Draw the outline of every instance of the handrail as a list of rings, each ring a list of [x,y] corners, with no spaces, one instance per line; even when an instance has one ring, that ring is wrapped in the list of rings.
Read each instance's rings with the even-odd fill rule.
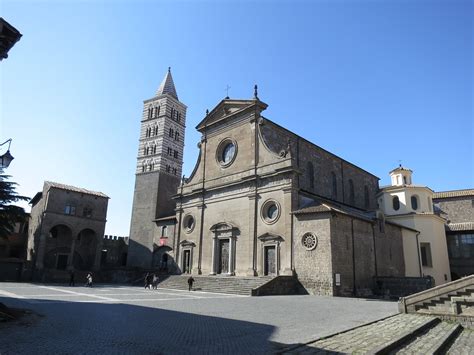
[[[420,292],[415,294],[400,298],[399,301],[406,313],[407,306],[413,305],[429,299],[453,292],[468,286],[474,285],[474,274],[442,285],[440,285]]]

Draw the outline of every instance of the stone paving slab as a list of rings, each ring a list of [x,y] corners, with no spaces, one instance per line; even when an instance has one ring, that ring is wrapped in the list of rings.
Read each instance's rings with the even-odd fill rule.
[[[430,329],[425,333],[421,334],[415,339],[401,350],[396,353],[399,354],[410,355],[421,354],[428,354],[432,353],[434,346],[439,345],[439,341],[444,338],[445,335],[455,329],[458,325],[454,323],[442,322]]]
[[[0,325],[0,354],[78,354],[111,354],[272,354],[279,348],[312,340],[364,324],[397,313],[397,302],[312,296],[282,296],[248,297],[212,293],[166,290],[166,295],[154,290],[145,290],[141,287],[101,285],[92,288],[51,285],[18,284],[0,283],[0,301],[11,307],[28,308],[42,316],[26,328],[21,325]]]
[[[456,339],[451,346],[448,351],[448,355],[470,355],[474,353],[474,330],[468,329],[464,329],[460,335]]]
[[[427,321],[436,318],[434,317],[423,316],[408,314],[401,314],[383,320],[324,339],[319,340],[315,342],[307,344],[301,348],[297,348],[284,354],[305,354],[309,353],[313,354],[336,353],[340,353],[363,354],[390,342],[410,330],[417,328]]]

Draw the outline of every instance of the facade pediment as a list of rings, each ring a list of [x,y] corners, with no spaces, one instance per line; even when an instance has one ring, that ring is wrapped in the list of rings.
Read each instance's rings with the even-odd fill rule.
[[[220,223],[214,224],[210,229],[211,231],[216,232],[220,232],[231,231],[238,228],[233,225],[232,223],[226,222],[222,222]]]
[[[206,116],[196,127],[197,130],[200,131],[207,127],[211,126],[228,118],[244,111],[252,107],[257,106],[260,108],[260,112],[266,109],[267,105],[259,100],[240,100],[224,99],[210,112]]]

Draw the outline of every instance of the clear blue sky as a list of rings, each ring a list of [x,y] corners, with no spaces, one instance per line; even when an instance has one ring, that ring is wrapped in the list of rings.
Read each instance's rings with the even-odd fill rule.
[[[259,98],[269,105],[265,116],[309,140],[380,177],[382,186],[389,184],[388,172],[400,163],[414,170],[414,183],[426,185],[436,191],[474,187],[473,116],[473,2],[456,0],[436,1],[348,1],[49,1],[1,0],[0,14],[24,35],[10,52],[9,58],[0,63],[1,79],[0,139],[14,138],[10,151],[16,158],[7,172],[20,184],[18,191],[31,197],[42,189],[43,181],[50,180],[104,192],[110,196],[106,234],[128,235],[130,222],[139,131],[143,101],[153,96],[170,65],[180,100],[188,106],[184,164],[184,174],[189,175],[196,161],[199,136],[194,128],[207,109],[211,109],[226,95],[225,88],[229,85],[231,98],[252,98],[254,83],[259,84]]]

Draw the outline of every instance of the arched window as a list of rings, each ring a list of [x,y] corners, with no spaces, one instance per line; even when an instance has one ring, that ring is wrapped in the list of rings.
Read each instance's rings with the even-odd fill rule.
[[[355,197],[354,184],[352,179],[349,179],[349,202],[352,204],[356,203],[355,202]]]
[[[312,163],[311,162],[307,162],[307,167],[306,172],[309,183],[310,188],[314,188],[314,168]]]
[[[413,210],[417,210],[418,208],[418,196],[414,195],[412,196],[411,197],[411,205]]]
[[[396,210],[396,211],[400,209],[400,203],[399,198],[398,196],[394,196],[392,200],[393,209]]]
[[[158,117],[160,113],[160,106],[157,106],[155,109],[155,117]]]
[[[161,231],[161,237],[167,237],[167,226],[162,226]]]
[[[153,154],[156,154],[157,148],[157,147],[155,144],[153,147]]]
[[[175,140],[178,141],[179,141],[179,133],[177,130],[175,133]]]
[[[149,120],[152,116],[152,109],[150,106],[148,109],[148,118]]]
[[[154,131],[154,135],[158,135],[158,126],[155,126]]]
[[[364,204],[366,209],[368,209],[370,204],[369,195],[369,190],[367,186],[364,186]]]
[[[335,200],[337,197],[337,178],[335,173],[333,172],[331,172],[332,180],[332,196]]]
[[[174,135],[174,131],[171,127],[169,130],[169,137],[173,137]]]

